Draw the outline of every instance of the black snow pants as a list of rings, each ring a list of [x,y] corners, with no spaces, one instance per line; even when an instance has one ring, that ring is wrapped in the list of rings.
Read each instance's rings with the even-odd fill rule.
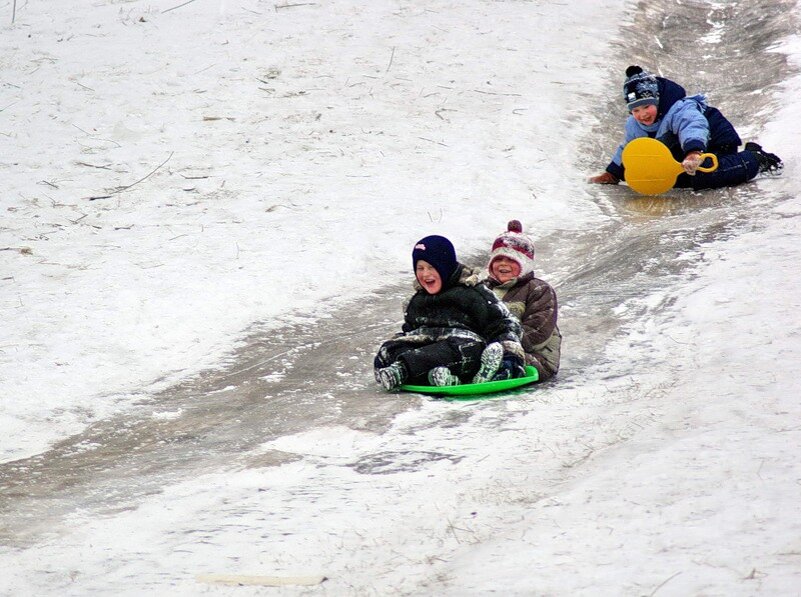
[[[466,331],[462,333],[444,335],[412,333],[384,342],[374,360],[375,369],[383,368],[398,360],[403,361],[409,375],[405,383],[418,384],[428,384],[427,375],[430,370],[439,366],[446,366],[464,382],[470,381],[480,367],[480,357],[487,344],[477,335]]]

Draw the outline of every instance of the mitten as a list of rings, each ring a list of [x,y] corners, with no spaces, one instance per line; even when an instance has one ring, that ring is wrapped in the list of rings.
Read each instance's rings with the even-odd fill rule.
[[[695,175],[698,168],[701,164],[703,160],[702,160],[700,151],[690,151],[685,157],[681,165],[684,169],[687,174],[693,176]]]
[[[587,182],[598,184],[617,184],[620,182],[619,179],[612,174],[606,171],[599,175],[589,178]]]
[[[501,364],[497,372],[492,379],[492,381],[496,381],[524,377],[526,374],[523,362],[520,358],[510,355],[506,355],[503,359]]]

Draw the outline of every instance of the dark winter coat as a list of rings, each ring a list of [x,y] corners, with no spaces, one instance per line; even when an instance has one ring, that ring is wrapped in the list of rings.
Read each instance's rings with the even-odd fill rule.
[[[405,307],[403,330],[404,335],[430,334],[434,329],[436,337],[440,340],[452,335],[476,335],[487,344],[494,342],[501,342],[505,353],[523,359],[524,355],[520,341],[521,325],[501,300],[480,281],[477,272],[470,268],[460,265],[449,280],[445,282],[441,291],[434,295],[429,294],[415,282],[417,290]]]
[[[503,301],[512,313],[520,319],[523,329],[521,340],[526,356],[526,362],[538,370],[542,381],[556,374],[559,368],[562,337],[557,325],[558,309],[556,293],[548,283],[535,277],[534,273],[530,273],[502,284],[490,276],[485,282]]]
[[[503,345],[505,356],[515,356],[523,363],[525,356],[520,340],[521,326],[502,301],[480,281],[475,271],[459,265],[450,279],[445,281],[442,290],[435,295],[430,295],[415,282],[416,292],[404,308],[403,331],[382,344],[374,360],[375,371],[401,360],[407,374],[406,382],[427,383],[427,372],[436,367],[445,366],[467,383],[479,369],[482,353],[487,344],[498,341]]]

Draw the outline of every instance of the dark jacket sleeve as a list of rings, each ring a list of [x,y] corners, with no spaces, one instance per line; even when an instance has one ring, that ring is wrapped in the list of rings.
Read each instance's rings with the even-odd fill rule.
[[[617,165],[613,160],[606,168],[606,171],[615,176],[619,180],[624,180],[624,169],[621,165]]]

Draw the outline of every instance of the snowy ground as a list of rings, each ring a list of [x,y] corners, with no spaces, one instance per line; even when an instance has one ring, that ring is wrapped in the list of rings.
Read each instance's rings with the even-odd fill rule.
[[[395,2],[109,1],[15,3],[0,3],[0,178],[5,182],[0,223],[0,420],[1,594],[148,594],[509,595],[801,595],[800,383],[793,370],[801,355],[798,147],[800,41],[782,34],[753,60],[763,73],[769,56],[788,55],[787,77],[753,89],[748,74],[726,72],[714,58],[776,34],[801,15],[794,3],[758,2],[748,9],[703,2],[677,4],[675,10],[695,11],[708,30],[671,29],[671,21],[626,2]],[[154,421],[181,421],[182,411],[162,399],[175,384],[227,360],[256,322],[267,332],[295,324],[324,330],[327,316],[377,290],[410,279],[410,246],[426,233],[449,235],[461,254],[478,257],[513,216],[543,243],[539,271],[563,296],[565,355],[559,381],[506,399],[448,404],[417,397],[386,397],[402,406],[380,433],[348,420],[271,437],[222,464],[204,466],[204,454],[175,452],[202,464],[193,474],[164,474],[157,490],[134,495],[123,476],[112,489],[86,475],[85,501],[71,501],[71,484],[55,476],[46,495],[24,490],[59,449],[78,463],[104,459],[104,443],[72,440],[91,425],[149,410]],[[667,76],[695,72],[676,49],[691,32],[707,63],[699,77],[715,83],[715,100],[738,118],[738,129],[786,159],[784,178],[659,204],[630,199],[627,189],[588,188],[585,177],[601,169],[618,136],[600,125],[623,122],[617,92],[624,66],[658,55]],[[648,254],[646,271],[622,275],[631,265],[603,235],[618,228],[665,245]],[[197,579],[214,573],[328,579],[308,587],[225,587]],[[601,268],[589,290],[613,306],[590,320],[576,289],[587,272]],[[633,31],[651,40],[642,18],[665,26],[641,54],[631,53]],[[354,396],[338,391],[329,399],[345,405],[373,389],[364,375]],[[669,274],[649,282],[650,265]],[[696,241],[693,230],[717,231]]]

